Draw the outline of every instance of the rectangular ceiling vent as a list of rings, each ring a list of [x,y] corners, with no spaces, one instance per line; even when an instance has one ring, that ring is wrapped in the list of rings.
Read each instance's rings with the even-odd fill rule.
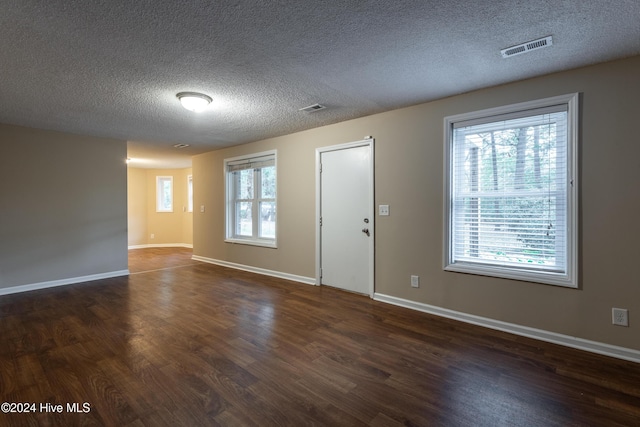
[[[552,36],[548,36],[543,38],[542,38],[506,48],[501,50],[501,54],[503,58],[506,58],[517,55],[530,52],[530,51],[548,47],[552,45]]]
[[[299,111],[308,112],[308,113],[313,112],[327,108],[323,105],[317,104],[313,104],[313,105],[306,107],[300,109]]]

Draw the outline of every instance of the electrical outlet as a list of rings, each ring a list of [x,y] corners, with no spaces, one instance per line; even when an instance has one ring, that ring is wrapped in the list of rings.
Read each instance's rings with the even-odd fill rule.
[[[151,239],[154,239],[155,238],[155,234],[152,233],[150,236]]]
[[[411,277],[411,287],[415,288],[419,288],[419,276],[413,275]]]
[[[628,319],[628,310],[626,309],[616,308],[612,308],[612,323],[615,325],[623,326],[627,327],[629,326]]]
[[[390,214],[389,205],[379,205],[379,215],[382,216],[389,216]]]

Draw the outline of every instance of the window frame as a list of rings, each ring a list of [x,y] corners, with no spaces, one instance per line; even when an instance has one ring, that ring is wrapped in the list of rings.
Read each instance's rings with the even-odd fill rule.
[[[443,269],[447,271],[495,277],[574,288],[578,288],[578,256],[579,214],[578,210],[579,181],[578,147],[579,143],[579,93],[558,96],[444,117],[444,198]],[[480,123],[490,123],[504,118],[496,119],[497,117],[511,114],[520,115],[528,110],[540,109],[565,104],[567,109],[566,170],[566,248],[565,270],[560,272],[534,270],[509,264],[491,264],[484,262],[455,261],[453,254],[452,234],[454,228],[453,219],[453,191],[454,127],[456,123],[472,121]]]
[[[278,193],[277,150],[266,151],[224,159],[224,165],[223,169],[225,186],[225,242],[273,248],[277,248],[278,224],[277,205]],[[254,182],[257,183],[253,191],[253,197],[250,199],[235,199],[235,185],[234,181],[231,177],[232,172],[229,171],[229,164],[253,160],[266,157],[272,157],[275,170],[275,197],[266,199],[261,197],[261,185],[260,168],[254,168]],[[236,217],[235,212],[237,201],[251,201],[252,205],[252,236],[243,236],[235,233],[236,227]],[[265,237],[260,237],[260,203],[266,201],[273,201],[276,208],[275,223],[275,232],[273,238]]]
[[[156,176],[156,213],[172,213],[174,210],[174,201],[173,180],[173,176]],[[171,206],[167,209],[163,208],[161,202],[163,194],[163,187],[160,183],[164,181],[170,182],[170,187],[169,194]]]
[[[187,212],[192,213],[193,211],[193,175],[188,173],[187,178]]]

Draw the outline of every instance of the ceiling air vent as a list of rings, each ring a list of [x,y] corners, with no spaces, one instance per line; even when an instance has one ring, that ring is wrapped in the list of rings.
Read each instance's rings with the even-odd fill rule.
[[[300,111],[309,112],[307,113],[313,112],[327,108],[323,105],[317,104],[313,104],[313,105],[299,109],[299,111]]]
[[[548,36],[546,37],[524,43],[514,46],[509,47],[501,50],[501,54],[503,58],[507,58],[513,56],[529,52],[538,49],[548,47],[552,45],[552,36]]]

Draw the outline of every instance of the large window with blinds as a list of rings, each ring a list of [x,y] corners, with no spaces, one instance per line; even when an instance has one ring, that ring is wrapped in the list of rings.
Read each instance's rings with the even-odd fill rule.
[[[508,278],[577,288],[578,189],[577,171],[578,93],[445,118],[445,245],[444,270]]]
[[[276,247],[276,216],[277,210],[276,195],[277,191],[276,168],[276,151],[270,151],[251,155],[232,158],[224,160],[226,183],[226,241],[272,247]]]

